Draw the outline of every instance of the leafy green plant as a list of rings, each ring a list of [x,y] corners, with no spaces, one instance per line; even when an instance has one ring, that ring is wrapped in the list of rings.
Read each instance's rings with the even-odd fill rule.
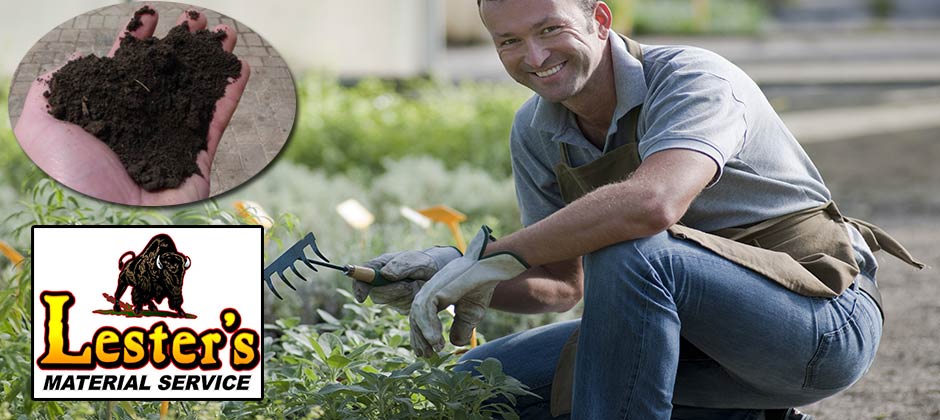
[[[6,184],[17,188],[36,173],[33,166],[15,140],[8,116],[8,96],[10,81],[5,79],[0,79],[0,180],[5,180]]]
[[[278,339],[270,342],[270,352],[266,352],[266,367],[271,366],[266,391],[283,397],[285,407],[319,407],[324,418],[399,419],[430,418],[490,418],[497,415],[503,418],[516,418],[505,402],[493,402],[500,398],[512,402],[516,396],[528,393],[518,381],[503,374],[498,362],[493,359],[484,361],[478,369],[482,376],[476,377],[466,372],[455,372],[451,370],[456,360],[453,347],[433,359],[416,359],[408,347],[407,319],[383,306],[355,304],[347,292],[341,291],[346,300],[341,319],[322,312],[323,323],[312,326],[301,324],[295,319],[280,320],[266,328],[279,334]],[[296,412],[265,412],[266,415],[290,415]],[[248,404],[240,414],[245,414],[254,409]]]
[[[685,0],[634,0],[636,4],[632,9],[636,15],[633,17],[634,33],[641,34],[751,34],[759,32],[767,14],[764,2],[752,0],[701,0],[702,9],[694,8],[695,1]]]
[[[450,234],[442,224],[423,229],[400,217],[399,208],[446,204],[468,214],[462,233],[469,238],[481,224],[489,224],[503,234],[518,228],[519,219],[509,173],[507,138],[513,112],[529,93],[522,89],[473,84],[453,86],[424,81],[396,85],[371,80],[349,88],[320,75],[305,79],[302,112],[288,154],[301,164],[283,160],[254,181],[214,201],[162,210],[117,206],[92,200],[65,189],[36,170],[16,143],[8,124],[0,127],[0,238],[25,253],[29,248],[29,227],[38,224],[235,224],[251,222],[229,210],[235,200],[248,199],[259,203],[274,217],[274,226],[266,231],[266,259],[270,260],[308,231],[314,231],[324,252],[336,262],[358,263],[385,252],[453,243]],[[308,273],[309,283],[295,282],[299,290],[280,301],[265,293],[265,311],[270,333],[265,342],[267,395],[263,402],[172,402],[170,418],[254,417],[259,418],[514,418],[506,405],[493,401],[508,401],[525,392],[519,383],[503,374],[494,360],[480,364],[481,378],[453,371],[457,350],[449,346],[438,359],[416,360],[408,347],[408,319],[383,307],[353,303],[348,294],[352,281],[337,272]],[[157,418],[159,402],[37,402],[29,400],[29,254],[24,262],[16,267],[0,256],[0,418]],[[554,315],[521,317],[490,312],[479,330],[492,338],[557,319]],[[376,222],[365,232],[349,227],[334,210],[346,198],[355,198],[375,212]],[[464,155],[475,166],[465,166]]]
[[[511,179],[497,180],[481,170],[468,167],[448,171],[440,161],[425,157],[408,157],[384,162],[386,170],[372,180],[371,185],[364,185],[347,176],[327,173],[287,161],[280,162],[250,184],[228,194],[218,201],[220,208],[230,208],[235,201],[249,199],[259,204],[271,215],[290,215],[289,223],[275,223],[278,232],[269,232],[271,239],[266,248],[268,256],[275,257],[308,231],[315,233],[320,250],[331,260],[341,263],[360,263],[386,252],[425,248],[435,245],[452,245],[454,240],[445,225],[437,224],[425,229],[406,220],[399,213],[401,205],[417,209],[439,204],[446,204],[468,214],[468,220],[462,224],[464,236],[470,238],[483,223],[500,228],[504,233],[518,228],[519,218]],[[299,265],[298,269],[310,282],[292,281],[299,291],[284,295],[284,302],[266,294],[268,319],[300,315],[305,324],[319,321],[315,308],[338,313],[342,299],[335,293],[338,288],[351,289],[351,280],[337,271],[324,270],[314,273]],[[348,225],[335,210],[338,204],[350,198],[356,199],[375,214],[376,222],[366,230],[360,231]]]
[[[302,324],[297,317],[279,319],[266,326],[264,345],[265,381],[265,399],[259,402],[175,402],[171,404],[170,418],[271,418],[386,419],[517,418],[507,403],[528,392],[518,381],[505,375],[495,360],[483,361],[479,367],[480,377],[452,370],[457,359],[456,348],[449,347],[435,359],[416,359],[409,348],[407,318],[382,305],[356,304],[346,290],[338,290],[340,309],[332,313],[318,308],[319,325]],[[53,419],[104,418],[133,419],[158,417],[159,403],[126,401],[118,402],[38,402],[30,398],[30,255],[20,265],[4,267],[0,275],[0,397],[0,418],[36,418]],[[237,224],[245,221],[213,203],[179,209],[172,214],[106,205],[96,206],[64,190],[51,180],[43,179],[23,195],[19,210],[10,217],[19,223],[0,226],[0,238],[19,238],[33,224],[93,224],[108,223],[133,224],[167,224],[179,221],[212,224]],[[291,229],[276,228],[268,231],[291,237]],[[293,224],[296,219],[281,216],[277,219]],[[453,321],[445,315],[445,326]]]
[[[352,86],[343,86],[334,78],[321,74],[307,74],[299,84],[299,111],[291,141],[285,149],[284,155],[295,162],[330,173],[343,173],[365,179],[380,173],[384,159],[415,155],[426,155],[442,161],[449,170],[466,163],[498,176],[508,176],[511,170],[508,153],[508,136],[514,112],[531,93],[516,85],[465,82],[458,85],[422,80],[409,81],[398,84],[371,79],[362,81]]]
[[[30,349],[30,276],[31,257],[26,250],[30,247],[23,242],[30,227],[37,224],[62,224],[66,225],[110,223],[119,224],[141,224],[166,223],[170,220],[156,212],[102,206],[96,207],[64,190],[50,179],[41,179],[22,195],[19,205],[20,209],[9,215],[0,228],[0,237],[26,253],[24,260],[18,265],[0,264],[0,359],[0,389],[3,404],[0,408],[0,418],[14,418],[12,413],[17,413],[24,418],[87,418],[102,410],[87,402],[36,402],[29,399],[31,370]]]
[[[897,6],[893,0],[869,0],[868,5],[871,15],[879,19],[885,19],[890,17],[896,10]]]

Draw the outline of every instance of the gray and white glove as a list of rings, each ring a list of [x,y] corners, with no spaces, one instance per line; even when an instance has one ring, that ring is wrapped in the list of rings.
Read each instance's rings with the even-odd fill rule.
[[[454,305],[455,315],[450,334],[450,341],[455,345],[465,345],[469,343],[473,329],[481,322],[490,303],[494,289],[499,282],[511,279],[521,274],[530,267],[518,256],[504,252],[483,256],[489,243],[495,240],[491,235],[491,230],[484,225],[470,243],[464,256],[452,261],[435,274],[420,290],[414,298],[409,319],[411,328],[410,336],[412,348],[418,356],[428,357],[441,350],[445,345],[442,333],[442,325],[437,313],[450,305]]]
[[[375,303],[389,305],[402,314],[407,314],[411,307],[412,300],[424,283],[449,262],[460,257],[462,253],[454,247],[446,246],[438,246],[421,251],[415,250],[383,254],[361,265],[378,271],[386,280],[396,283],[375,287],[366,282],[354,281],[354,293],[357,301],[363,303],[369,295]]]

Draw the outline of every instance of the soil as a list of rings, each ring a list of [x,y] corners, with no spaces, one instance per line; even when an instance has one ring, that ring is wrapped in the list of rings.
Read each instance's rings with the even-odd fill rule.
[[[126,31],[131,32],[137,29],[142,26],[142,22],[140,17],[145,14],[150,15],[154,15],[155,11],[146,5],[139,9],[134,13],[133,17],[126,27]]]
[[[113,58],[91,55],[71,61],[54,74],[45,95],[49,103],[49,111],[55,118],[76,124],[105,143],[117,154],[132,179],[144,189],[150,191],[176,187],[193,174],[203,175],[196,164],[196,155],[207,147],[207,136],[217,100],[223,96],[227,85],[241,74],[241,64],[236,56],[222,49],[221,42],[227,34],[205,30],[189,33],[187,21],[173,28],[163,39],[152,37],[140,40],[132,36],[125,36]],[[140,15],[155,13],[145,5],[136,12],[127,29],[140,26]]]

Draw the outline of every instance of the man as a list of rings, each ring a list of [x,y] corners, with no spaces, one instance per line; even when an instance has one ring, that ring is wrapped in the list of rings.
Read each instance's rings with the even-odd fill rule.
[[[903,249],[874,226],[839,215],[817,170],[753,82],[740,69],[713,53],[689,47],[639,45],[610,31],[611,13],[606,3],[587,0],[481,0],[480,13],[507,73],[536,93],[516,114],[510,142],[518,199],[525,228],[494,242],[485,227],[460,258],[442,249],[386,255],[369,263],[390,279],[431,278],[425,283],[403,283],[372,290],[377,301],[409,302],[413,349],[421,356],[440,350],[444,343],[437,312],[454,303],[456,314],[450,335],[453,344],[463,345],[487,308],[527,313],[568,310],[584,298],[584,313],[580,320],[546,326],[490,342],[465,354],[464,359],[499,358],[507,373],[527,384],[542,399],[521,399],[516,407],[524,418],[544,418],[568,412],[579,419],[760,418],[785,415],[783,409],[815,402],[849,387],[864,374],[873,361],[881,334],[882,318],[873,279],[878,266],[864,237],[917,265]]]

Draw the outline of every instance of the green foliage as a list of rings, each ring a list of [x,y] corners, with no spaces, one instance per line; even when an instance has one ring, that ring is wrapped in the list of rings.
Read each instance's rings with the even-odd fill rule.
[[[502,234],[519,228],[519,219],[511,179],[497,180],[479,169],[464,167],[448,172],[440,162],[428,158],[410,157],[397,161],[385,160],[386,171],[374,178],[370,189],[346,176],[327,174],[285,161],[280,162],[250,184],[227,195],[219,201],[221,207],[229,209],[234,201],[248,199],[258,203],[271,215],[291,213],[290,227],[271,234],[272,240],[267,247],[267,255],[273,259],[308,231],[315,234],[319,248],[331,260],[342,264],[363,262],[383,253],[412,249],[422,249],[435,245],[453,245],[453,239],[445,226],[440,224],[424,229],[404,219],[399,213],[401,205],[417,209],[444,203],[467,214],[469,219],[462,224],[464,236],[470,238],[483,223],[498,227]],[[290,316],[300,316],[305,324],[319,321],[316,308],[337,314],[342,300],[335,292],[339,288],[351,290],[351,280],[335,270],[320,270],[315,273],[298,263],[298,269],[310,282],[294,281],[293,274],[288,274],[289,280],[298,288],[298,292],[284,293],[284,302],[266,294],[267,320]],[[365,233],[352,228],[334,211],[337,205],[350,198],[355,199],[376,215],[376,221]],[[278,290],[289,290],[277,280]]]
[[[893,15],[897,8],[894,0],[868,0],[868,7],[872,16],[881,19],[889,18]]]
[[[364,80],[351,87],[344,87],[333,78],[320,74],[308,74],[299,84],[299,108],[297,121],[285,154],[291,160],[328,173],[350,173],[363,177],[378,175],[386,158],[396,159],[409,155],[428,155],[440,160],[450,169],[466,163],[500,177],[508,175],[511,171],[508,153],[508,138],[514,112],[530,94],[526,89],[512,85],[464,82],[457,86],[421,80],[405,82],[398,85],[377,80]]]
[[[27,179],[36,177],[39,172],[21,149],[14,136],[8,115],[8,94],[10,86],[10,80],[0,79],[0,182],[0,203],[10,203],[16,200],[7,200]],[[0,217],[5,216],[4,209],[0,207]]]
[[[278,340],[269,340],[270,346],[266,352],[266,393],[277,396],[279,401],[264,407],[263,415],[276,417],[289,416],[316,406],[322,418],[335,419],[481,419],[494,417],[517,418],[505,403],[492,402],[496,397],[513,402],[516,396],[527,393],[518,381],[503,374],[498,361],[492,359],[483,362],[479,369],[481,377],[451,370],[456,359],[452,348],[432,359],[415,359],[408,346],[407,319],[383,306],[353,303],[352,297],[344,292],[347,302],[344,306],[342,319],[324,313],[324,323],[313,326],[302,325],[295,319],[282,320],[265,328],[280,334]],[[249,403],[233,415],[259,414],[256,407]]]
[[[284,318],[267,325],[264,346],[265,380],[265,399],[260,402],[172,402],[170,418],[219,418],[223,417],[275,419],[287,418],[368,419],[517,418],[506,403],[527,392],[518,381],[505,375],[495,360],[484,361],[479,368],[480,377],[452,370],[456,361],[455,348],[449,347],[435,359],[416,359],[409,348],[407,318],[382,305],[356,304],[348,292],[340,290],[338,316],[319,308],[315,311],[323,323],[315,325],[301,324],[298,318]],[[30,258],[28,254],[20,265],[3,267],[0,278],[0,418],[33,418],[50,419],[109,418],[124,419],[157,418],[159,402],[38,402],[30,399]],[[233,224],[244,223],[241,218],[219,208],[215,203],[178,209],[172,214],[106,205],[77,197],[45,178],[23,194],[19,210],[10,218],[18,223],[4,223],[0,229],[0,238],[20,238],[33,224],[170,224],[174,223]],[[291,225],[268,230],[269,238],[280,235],[291,243],[298,238],[291,231],[297,221],[294,217],[280,216],[278,222]],[[22,242],[14,241],[19,249],[29,249]],[[445,329],[453,321],[445,314]]]
[[[0,418],[13,418],[12,412],[24,416],[15,418],[89,418],[103,412],[101,407],[96,409],[92,403],[38,402],[29,399],[31,370],[30,349],[30,271],[31,259],[28,253],[19,265],[0,264],[0,359],[0,385],[2,404],[0,408]],[[26,233],[31,226],[39,224],[75,225],[82,224],[139,224],[170,223],[169,219],[155,212],[111,207],[96,206],[88,200],[74,196],[49,179],[41,179],[31,188],[23,193],[18,209],[8,216],[0,228],[0,238],[24,252],[30,247],[24,241],[30,237]],[[135,415],[147,412],[134,409]]]
[[[84,225],[89,224],[235,224],[248,222],[229,211],[234,201],[247,199],[260,203],[274,219],[274,227],[266,231],[266,260],[270,261],[309,230],[315,233],[321,250],[336,263],[359,263],[385,252],[454,243],[443,224],[422,229],[399,216],[401,205],[416,209],[444,203],[468,215],[461,228],[467,239],[485,222],[502,235],[518,229],[519,217],[509,172],[507,138],[514,110],[529,95],[524,89],[480,84],[443,85],[423,80],[398,86],[370,80],[348,88],[320,75],[305,78],[300,118],[286,155],[302,165],[284,159],[250,183],[215,201],[164,210],[117,206],[90,199],[62,188],[34,167],[16,143],[8,124],[0,127],[0,238],[25,253],[29,248],[29,228],[36,224]],[[270,333],[265,342],[266,399],[261,402],[172,402],[171,418],[253,417],[258,418],[515,418],[507,406],[491,402],[497,397],[508,401],[525,392],[517,381],[504,375],[495,361],[485,361],[479,368],[482,378],[452,371],[456,348],[448,347],[438,359],[416,360],[409,348],[407,318],[378,305],[353,303],[349,296],[351,281],[338,272],[323,269],[315,273],[299,266],[309,282],[294,281],[297,293],[280,284],[284,302],[265,292],[265,317]],[[157,418],[158,402],[36,402],[29,399],[30,256],[17,268],[0,256],[0,418]],[[490,311],[479,330],[495,337],[559,319],[556,315],[522,317]],[[336,205],[350,197],[360,201],[376,215],[376,222],[364,233],[349,227],[335,212]]]
[[[0,418],[7,418],[11,405],[15,405],[18,412],[20,404],[26,412],[32,411],[34,402],[30,401],[14,400],[20,395],[28,395],[30,391],[30,345],[31,341],[30,330],[30,289],[30,262],[27,258],[20,266],[0,265],[0,318],[0,368],[0,402]]]
[[[429,229],[422,229],[399,216],[400,205],[418,209],[438,204],[446,204],[468,215],[468,220],[461,224],[464,238],[471,238],[483,223],[494,228],[498,237],[521,228],[511,179],[500,180],[481,170],[464,166],[447,171],[442,163],[427,157],[407,157],[400,160],[388,160],[384,162],[385,171],[373,179],[370,189],[343,175],[330,175],[288,162],[280,162],[250,184],[224,197],[220,202],[221,208],[231,208],[231,203],[241,199],[249,199],[258,203],[271,214],[282,214],[290,212],[292,220],[278,232],[269,232],[272,240],[266,248],[269,259],[274,258],[306,232],[315,232],[319,249],[332,261],[342,263],[360,263],[386,252],[425,248],[435,245],[453,245],[453,238],[444,225],[436,224]],[[276,285],[284,297],[283,302],[269,294],[265,295],[266,320],[299,316],[304,323],[318,322],[321,318],[316,309],[338,314],[343,298],[337,294],[337,289],[351,290],[351,281],[339,272],[331,270],[310,271],[300,264],[296,267],[309,281],[294,280],[292,273],[286,275],[298,289],[295,293],[276,280]],[[580,310],[563,314],[521,315],[489,311],[479,329],[491,337],[498,337],[526,329],[579,316]],[[336,205],[349,198],[355,198],[376,215],[376,222],[365,232],[360,232],[346,224],[335,211]]]
[[[633,31],[638,34],[751,34],[759,32],[767,14],[764,1],[748,0],[701,0],[697,2],[693,0],[628,0],[637,3],[631,8],[635,13]],[[697,3],[705,6],[700,9],[693,7]]]

